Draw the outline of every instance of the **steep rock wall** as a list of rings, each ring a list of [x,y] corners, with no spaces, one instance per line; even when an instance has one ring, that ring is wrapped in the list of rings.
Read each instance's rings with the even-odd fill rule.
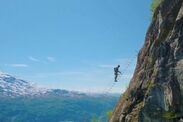
[[[133,77],[130,83],[129,87],[126,91],[121,97],[116,107],[110,120],[110,122],[182,122],[181,118],[183,117],[183,0],[164,0],[155,12],[152,22],[150,26],[146,35],[145,42],[143,47],[140,51],[138,55],[137,64]]]

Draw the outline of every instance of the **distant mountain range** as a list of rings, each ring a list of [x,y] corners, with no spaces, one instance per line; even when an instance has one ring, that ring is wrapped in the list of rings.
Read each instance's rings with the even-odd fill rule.
[[[8,74],[2,73],[0,73],[0,95],[12,97],[19,96],[34,95],[38,95],[46,93],[47,91],[43,89],[38,88],[28,82],[24,80],[18,79],[17,78],[12,76]]]
[[[119,95],[112,95],[94,94],[90,94],[70,91],[58,89],[50,89],[40,88],[27,81],[20,79],[8,74],[4,73],[0,73],[0,112],[1,110],[0,118],[0,122],[90,122],[93,117],[100,117],[104,121],[106,121],[105,112],[112,110],[115,104],[119,97]]]
[[[88,94],[86,94],[74,91],[70,91],[58,89],[52,89],[40,88],[36,86],[36,85],[25,80],[20,79],[8,74],[4,73],[0,73],[0,96],[17,97],[30,96],[34,97],[39,96],[54,96],[75,97],[79,97],[87,95],[90,95]],[[93,94],[89,94],[91,95],[93,95]]]

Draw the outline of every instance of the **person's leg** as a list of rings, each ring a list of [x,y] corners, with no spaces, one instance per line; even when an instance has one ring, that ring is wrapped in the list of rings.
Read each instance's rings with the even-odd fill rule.
[[[115,82],[117,82],[117,75],[115,75]]]

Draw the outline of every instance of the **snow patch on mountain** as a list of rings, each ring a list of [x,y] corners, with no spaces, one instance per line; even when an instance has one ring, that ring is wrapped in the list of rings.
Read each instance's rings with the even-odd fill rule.
[[[47,89],[39,88],[35,85],[30,83],[27,81],[20,79],[17,78],[11,75],[4,73],[0,72],[0,93],[1,95],[10,96],[21,96],[34,95],[38,95],[43,94],[47,92]]]
[[[74,91],[70,91],[59,89],[49,89],[38,87],[34,84],[30,82],[17,78],[14,76],[4,73],[0,72],[0,96],[16,97],[19,96],[43,96],[41,97],[48,96],[72,97],[79,98],[84,96],[88,94],[86,94]]]

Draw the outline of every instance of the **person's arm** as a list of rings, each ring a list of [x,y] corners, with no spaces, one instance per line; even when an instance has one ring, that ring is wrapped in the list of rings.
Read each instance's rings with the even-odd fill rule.
[[[117,72],[121,74],[121,72],[119,71]]]

